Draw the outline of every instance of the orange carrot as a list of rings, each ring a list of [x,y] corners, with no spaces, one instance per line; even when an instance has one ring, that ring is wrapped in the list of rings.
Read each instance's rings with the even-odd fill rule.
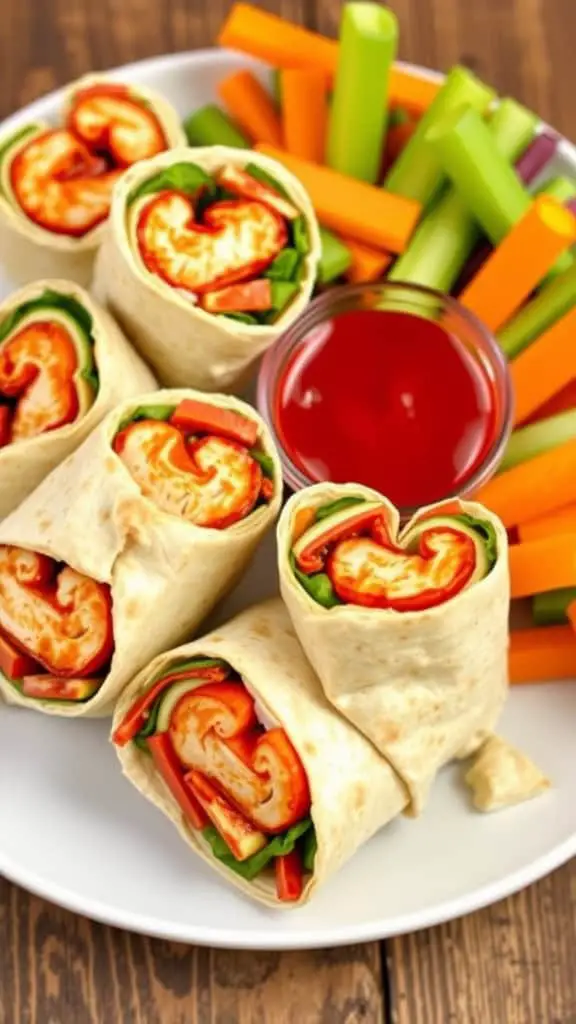
[[[511,546],[509,550],[509,563],[511,582],[511,598],[526,597],[552,590],[576,586],[576,534],[562,534]]]
[[[255,149],[277,160],[290,170],[302,183],[309,193],[321,223],[327,227],[361,242],[398,253],[404,250],[415,226],[421,210],[421,203],[392,194],[383,189],[349,177],[326,167],[321,167],[308,161],[301,160],[283,151],[264,144],[258,144]]]
[[[386,168],[390,168],[396,160],[412,136],[417,126],[416,120],[406,120],[389,128],[386,136],[385,153],[384,161]]]
[[[242,51],[260,59],[276,68],[293,68],[310,69],[323,72],[329,83],[334,79],[338,60],[338,43],[321,35],[298,26],[278,16],[246,3],[235,3],[218,36],[219,45]],[[389,84],[389,102],[391,106],[399,106],[418,117],[430,106],[440,87],[439,83],[408,71],[396,65],[391,70]]]
[[[393,259],[390,254],[367,246],[346,238],[342,240],[351,254],[352,262],[346,274],[347,279],[353,283],[371,282],[381,278]]]
[[[534,541],[557,534],[566,533],[576,534],[576,503],[574,503],[522,524],[518,528],[518,535],[521,542]]]
[[[527,425],[536,421],[550,417],[562,412],[571,410],[576,407],[576,379],[574,379],[559,392],[537,409],[522,425]]]
[[[543,682],[547,680],[576,679],[576,639],[572,627],[563,625],[538,628],[531,628],[512,631],[510,635],[509,662],[509,676],[511,684]]]
[[[220,81],[218,85],[219,96],[238,125],[250,138],[253,142],[264,142],[274,145],[282,145],[282,127],[272,99],[257,78],[249,70],[241,70]]]
[[[576,308],[573,308],[512,361],[510,367],[515,398],[515,422],[519,423],[523,421],[545,402],[571,382],[576,376],[576,345],[574,341],[576,333]]]
[[[558,259],[576,240],[576,217],[553,197],[542,195],[535,199],[524,216],[520,219],[484,263],[479,271],[459,297],[459,301],[475,314],[495,333],[500,329],[530,295]]]
[[[571,440],[534,458],[519,464],[493,478],[477,492],[475,499],[484,504],[502,519],[507,528],[538,518],[566,505],[576,501],[576,438]]]
[[[288,69],[282,72],[280,91],[282,102],[283,126],[286,149],[295,156],[320,164],[324,162],[328,110],[326,77],[320,70]]]

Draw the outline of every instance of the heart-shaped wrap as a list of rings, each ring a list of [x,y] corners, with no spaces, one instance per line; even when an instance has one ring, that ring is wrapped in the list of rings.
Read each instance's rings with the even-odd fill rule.
[[[86,441],[31,494],[20,507],[0,524],[0,547],[9,545],[46,555],[93,580],[106,584],[111,590],[114,648],[108,672],[96,694],[84,702],[70,703],[30,698],[0,675],[0,692],[7,702],[27,706],[51,714],[70,716],[100,716],[108,714],[126,683],[159,652],[190,637],[218,600],[231,590],[247,566],[262,536],[271,526],[279,511],[282,489],[281,466],[265,424],[253,408],[230,396],[205,396],[189,390],[158,391],[121,403],[103,420]],[[270,471],[267,500],[257,503],[253,494],[246,514],[227,525],[200,526],[173,511],[166,511],[144,494],[134,475],[114,449],[114,440],[137,408],[176,408],[184,399],[199,402],[218,410],[233,411],[250,424]],[[215,478],[209,467],[204,475],[210,488]],[[2,601],[2,581],[0,577],[0,613]]]
[[[115,187],[107,235],[96,263],[93,292],[113,313],[163,384],[170,386],[193,386],[205,391],[240,390],[258,358],[303,311],[313,292],[320,249],[320,238],[316,219],[309,197],[300,183],[276,161],[254,152],[216,146],[172,150],[129,169]],[[295,297],[273,323],[246,323],[202,309],[192,294],[170,283],[170,261],[166,257],[171,255],[169,236],[177,229],[179,237],[193,219],[192,206],[186,211],[186,197],[173,193],[170,198],[170,207],[160,221],[161,206],[168,205],[164,197],[154,203],[153,227],[157,240],[157,253],[147,251],[152,238],[151,217],[144,210],[139,228],[131,197],[143,184],[176,165],[193,165],[212,176],[226,168],[244,169],[251,164],[272,177],[283,189],[289,202],[304,219],[310,251],[302,257],[300,277]],[[247,263],[258,262],[246,237],[250,225],[236,236],[233,230],[233,213],[239,206],[260,208],[259,222],[255,225],[254,236],[263,238],[262,254],[270,259],[278,215],[259,203],[240,199],[218,204],[227,209],[227,245],[239,244],[248,250]],[[188,258],[189,272],[184,278],[203,291],[204,266],[227,261],[221,238],[215,238],[210,249],[206,235],[200,252],[196,243]],[[238,280],[226,265],[222,280]],[[222,220],[225,210],[219,209],[217,214]]]
[[[494,563],[487,575],[425,610],[398,610],[392,607],[370,607],[349,603],[334,603],[333,607],[323,607],[309,594],[295,574],[291,557],[299,522],[319,508],[340,499],[355,496],[383,505],[392,542],[412,527],[409,522],[400,535],[398,510],[377,492],[357,484],[326,484],[314,485],[295,494],[284,508],[278,526],[278,561],[281,592],[299,638],[330,702],[376,746],[404,780],[411,794],[411,814],[421,812],[435,774],[446,762],[473,754],[493,731],[507,695],[509,584],[506,532],[498,519],[484,507],[469,501],[459,501],[460,512],[490,525],[495,539]],[[418,515],[441,513],[445,503],[422,510]]]
[[[78,98],[101,86],[118,87],[117,80],[102,74],[90,74],[81,78],[65,90],[59,125],[39,121],[10,128],[0,139],[0,261],[13,284],[24,284],[48,276],[67,278],[86,287],[90,284],[96,252],[102,241],[113,181],[132,160],[129,150],[133,149],[133,159],[137,159],[142,150],[142,126],[137,117],[140,106],[140,121],[153,119],[157,130],[163,137],[162,149],[182,145],[186,141],[178,113],[164,98],[145,86],[126,86],[132,117],[134,132],[127,131],[126,115],[122,118],[124,127],[117,140],[103,122],[108,116],[114,117],[114,109],[84,109],[82,119],[71,114]],[[93,210],[98,222],[80,234],[66,233],[66,229],[79,230],[81,223],[76,215],[66,220],[66,207],[73,202],[81,203],[86,213]],[[117,170],[107,172],[98,156],[99,151],[120,141]],[[72,172],[68,181],[62,173],[63,160]],[[49,133],[59,126],[63,128],[56,138]],[[50,165],[58,168],[58,174],[51,174]],[[60,226],[57,220],[62,213],[64,217]]]
[[[13,339],[38,320],[45,322],[53,318],[60,323],[67,321],[75,330],[75,325],[66,314],[66,309],[54,304],[70,299],[84,310],[89,328],[90,338],[84,337],[81,342],[90,348],[89,357],[98,382],[97,392],[85,410],[79,409],[76,419],[59,427],[0,446],[0,519],[7,515],[60,463],[79,446],[104,417],[118,402],[154,387],[156,383],[151,372],[126,340],[120,329],[107,312],[81,287],[68,281],[50,279],[37,282],[14,293],[0,305],[0,412],[2,403],[3,355],[5,351],[13,364],[15,356],[7,350]],[[30,311],[9,330],[15,312],[25,309]],[[46,397],[46,389],[37,377],[36,385],[41,399]],[[3,330],[4,323],[8,325],[5,337]],[[79,324],[75,333],[82,334]]]
[[[267,728],[282,727],[298,755],[307,776],[311,801],[309,813],[316,833],[317,848],[312,871],[306,873],[302,893],[296,902],[280,902],[277,896],[272,865],[250,880],[240,876],[215,857],[202,832],[193,827],[159,774],[150,755],[131,741],[116,748],[124,773],[141,794],[157,806],[177,827],[183,839],[210,867],[250,897],[270,907],[281,909],[306,904],[321,884],[342,867],[375,832],[399,814],[408,802],[407,790],[390,765],[359,732],[331,707],[296,637],[283,603],[277,598],[252,607],[208,635],[175,650],[160,655],[143,669],[121,696],[114,713],[113,734],[140,696],[150,689],[152,681],[181,659],[204,658],[224,659],[239,676],[256,702],[257,715]]]

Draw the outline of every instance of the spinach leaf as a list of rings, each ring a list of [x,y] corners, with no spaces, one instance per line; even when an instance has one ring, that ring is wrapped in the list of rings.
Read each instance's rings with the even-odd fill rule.
[[[292,281],[296,280],[301,260],[301,256],[295,248],[288,247],[281,251],[265,272],[264,276],[273,280],[284,281]]]
[[[215,857],[239,875],[248,880],[254,879],[276,856],[280,856],[290,853],[294,849],[298,839],[314,827],[310,818],[306,818],[289,829],[284,833],[275,837],[262,849],[242,862],[237,860],[224,840],[214,827],[210,826],[203,829],[202,834],[209,844]]]
[[[131,205],[139,198],[164,190],[174,190],[193,195],[201,189],[214,187],[214,180],[196,164],[182,162],[167,167],[140,184],[128,195],[127,206]]]
[[[312,872],[314,869],[315,858],[317,850],[317,836],[314,828],[311,828],[305,833],[302,841],[303,853],[303,865],[306,871]]]
[[[258,181],[272,189],[285,198],[289,198],[287,190],[271,175],[266,171],[254,163],[250,163],[244,168],[245,172]]]
[[[54,309],[67,313],[77,324],[88,340],[93,343],[92,335],[93,323],[91,315],[80,302],[71,296],[56,292],[51,289],[46,289],[41,295],[23,303],[11,311],[0,324],[0,342],[4,340],[27,315],[37,310]]]

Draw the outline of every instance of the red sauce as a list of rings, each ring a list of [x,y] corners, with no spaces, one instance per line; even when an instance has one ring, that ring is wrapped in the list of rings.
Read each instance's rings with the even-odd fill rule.
[[[292,355],[280,381],[276,401],[276,428],[287,454],[304,474],[315,481],[358,482],[378,489],[401,508],[430,503],[458,491],[481,464],[493,442],[496,429],[496,414],[493,384],[486,369],[465,348],[461,342],[436,323],[408,313],[360,310],[346,312],[312,329]]]

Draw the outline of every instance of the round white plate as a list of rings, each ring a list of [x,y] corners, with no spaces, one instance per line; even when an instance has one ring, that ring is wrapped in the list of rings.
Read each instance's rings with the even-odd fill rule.
[[[108,923],[157,936],[221,947],[276,949],[320,947],[372,940],[428,926],[476,909],[525,886],[576,854],[576,803],[573,788],[576,771],[576,684],[556,684],[513,691],[501,723],[501,733],[527,751],[555,782],[547,795],[507,812],[485,817],[471,810],[456,767],[442,772],[424,816],[417,821],[397,820],[372,839],[307,908],[289,912],[265,911],[231,890],[182,844],[173,827],[124,780],[107,737],[109,723],[58,720],[18,709],[0,708],[0,873],[29,889],[73,910]],[[151,60],[120,70],[124,79],[149,84],[165,94],[183,115],[216,97],[215,85],[228,71],[251,63],[226,53],[207,51]],[[273,537],[264,543],[248,576],[218,612],[218,621],[276,590]],[[5,126],[58,114],[59,94],[52,94],[13,116]],[[0,273],[0,295],[8,294],[12,285]],[[576,159],[567,146],[565,162],[576,168]]]

